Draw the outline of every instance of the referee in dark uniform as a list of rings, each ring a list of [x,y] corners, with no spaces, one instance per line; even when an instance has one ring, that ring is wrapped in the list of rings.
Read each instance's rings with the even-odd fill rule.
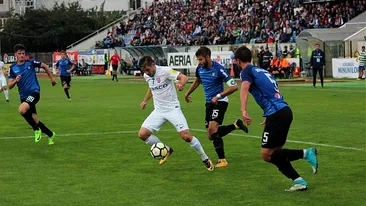
[[[311,57],[310,64],[311,62],[311,68],[313,72],[313,88],[317,87],[316,86],[316,77],[318,71],[319,73],[319,74],[321,82],[321,86],[322,88],[324,87],[323,80],[324,82],[323,70],[325,66],[325,56],[324,52],[320,49],[320,44],[316,44],[316,50],[313,51]]]

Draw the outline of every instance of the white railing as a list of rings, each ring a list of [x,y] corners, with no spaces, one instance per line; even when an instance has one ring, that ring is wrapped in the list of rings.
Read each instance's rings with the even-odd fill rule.
[[[132,11],[127,11],[127,14],[126,14],[120,18],[110,23],[99,29],[84,37],[68,46],[67,47],[68,50],[83,42],[88,39],[104,31],[109,28],[115,24],[124,20],[128,18],[132,15],[134,15],[138,13],[138,11],[136,10]]]

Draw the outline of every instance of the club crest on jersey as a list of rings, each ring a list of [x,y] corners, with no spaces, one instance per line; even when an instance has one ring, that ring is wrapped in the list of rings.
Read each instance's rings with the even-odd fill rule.
[[[29,66],[26,68],[29,70],[32,68]]]
[[[159,84],[161,80],[160,77],[157,77],[156,80]]]
[[[215,76],[215,72],[212,72],[212,76]]]
[[[279,93],[275,93],[275,98],[280,99],[281,98],[281,94]]]

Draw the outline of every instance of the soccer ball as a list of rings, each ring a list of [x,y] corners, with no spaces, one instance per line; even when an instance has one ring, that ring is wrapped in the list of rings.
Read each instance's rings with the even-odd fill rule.
[[[167,155],[168,151],[166,145],[160,142],[158,143],[156,143],[151,146],[150,152],[153,158],[157,159],[161,159],[165,157]]]

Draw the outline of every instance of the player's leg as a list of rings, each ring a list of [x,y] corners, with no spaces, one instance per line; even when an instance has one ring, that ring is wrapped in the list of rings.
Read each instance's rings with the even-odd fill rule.
[[[35,107],[35,103],[37,103],[39,99],[39,95],[37,99],[37,95],[32,95],[31,93],[26,99],[22,99],[22,102],[18,109],[19,112],[27,122],[32,128],[34,132],[34,136],[35,140],[36,143],[40,141],[41,137],[41,132],[38,127],[36,122],[34,120],[32,114],[34,113]]]
[[[364,74],[365,66],[359,66],[359,71],[358,80],[362,80]]]
[[[160,129],[166,121],[165,117],[164,119],[161,113],[155,110],[145,119],[138,133],[138,135],[142,141],[143,140],[146,144],[152,145],[161,142],[159,138],[152,133],[159,131]],[[173,149],[166,145],[168,150],[168,155],[159,162],[160,165],[164,164],[167,160],[169,156],[173,153]]]
[[[288,107],[286,107],[281,110],[270,116],[266,118],[266,123],[263,134],[262,139],[262,145],[261,154],[264,161],[274,164],[282,174],[293,181],[293,185],[288,191],[301,191],[307,189],[307,184],[305,180],[301,177],[293,167],[290,162],[296,160],[300,159],[304,157],[304,150],[298,150],[282,149],[282,148],[286,141],[288,132],[292,121],[292,110]]]
[[[1,89],[3,90],[5,97],[6,101],[9,102],[9,91],[7,87],[8,86],[6,86]]]
[[[177,131],[183,139],[185,141],[190,144],[191,148],[199,155],[207,170],[211,171],[215,168],[212,162],[208,157],[205,152],[199,140],[194,136],[190,133],[187,121],[184,115],[180,109],[175,109],[168,113],[165,113],[164,116],[176,129]]]
[[[316,77],[318,68],[314,67],[313,67],[312,71],[313,81],[313,86],[315,89],[316,85]]]
[[[61,76],[61,80],[63,88],[64,88],[64,92],[67,98],[70,99],[69,90],[69,86],[68,86],[70,83],[70,79],[66,76]]]
[[[215,167],[218,167],[227,166],[227,163],[225,157],[224,147],[224,143],[222,138],[218,132],[219,125],[219,121],[215,121],[212,119],[217,119],[218,115],[219,117],[219,112],[216,108],[215,110],[215,105],[211,103],[206,103],[205,125],[206,126],[208,138],[212,141],[213,141],[214,148],[216,153],[218,157],[218,162],[216,162],[221,164],[216,164]]]
[[[323,70],[324,70],[322,66],[320,69],[319,67],[319,72],[318,70],[319,73],[321,84],[322,89],[324,86],[324,79],[323,72],[324,74]]]
[[[9,102],[9,91],[7,87],[7,83],[5,77],[6,76],[2,76],[1,78],[0,76],[0,93],[3,92],[4,92],[5,97],[7,102]]]
[[[41,131],[41,132],[45,134],[49,137],[48,139],[48,143],[49,145],[53,145],[54,143],[54,138],[56,137],[56,133],[50,130],[44,123],[40,121],[37,115],[37,112],[35,106],[33,110],[32,108],[32,117],[35,122],[36,122],[37,126]]]
[[[113,80],[115,78],[118,83],[117,71],[118,67],[118,66],[119,65],[112,65],[113,75]]]

